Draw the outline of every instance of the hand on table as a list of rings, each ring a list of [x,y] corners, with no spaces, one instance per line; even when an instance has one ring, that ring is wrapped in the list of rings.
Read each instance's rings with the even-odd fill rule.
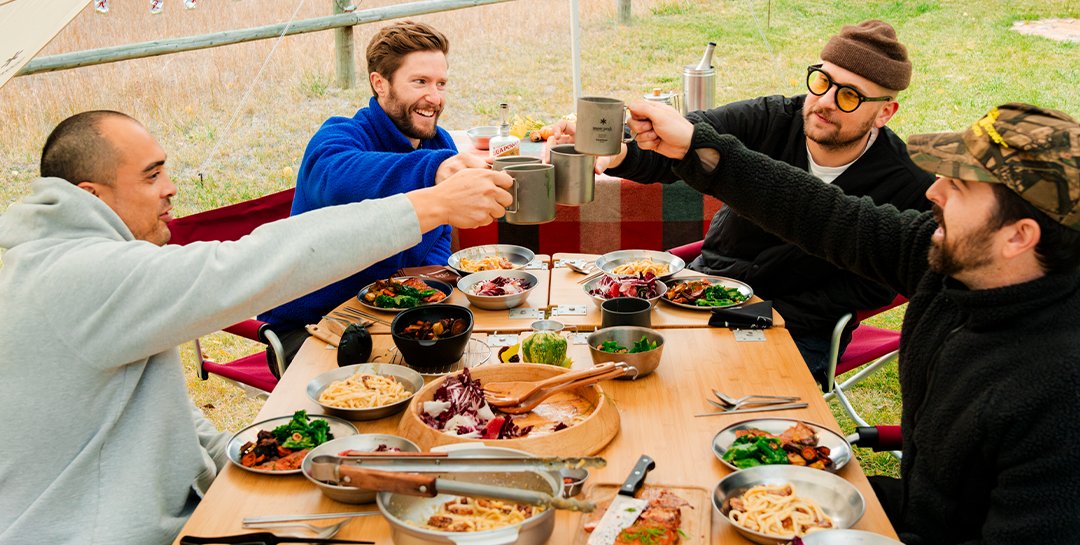
[[[505,208],[512,203],[512,196],[507,190],[512,186],[513,180],[508,174],[487,169],[467,168],[458,171],[435,186],[413,191],[406,194],[412,203],[419,219],[422,232],[426,232],[440,225],[447,224],[460,228],[474,228],[489,224],[505,214]]]
[[[693,125],[675,109],[665,104],[638,99],[630,104],[631,119],[627,124],[636,135],[635,139],[642,150],[652,150],[672,159],[682,159],[689,149],[693,134]]]
[[[564,144],[570,144],[575,142],[576,128],[575,122],[561,119],[553,126],[554,134],[547,141],[549,149],[554,146]],[[626,145],[622,144],[619,154],[612,156],[597,156],[594,169],[596,174],[602,174],[606,169],[618,166],[625,158],[627,151]]]
[[[436,171],[435,180],[436,184],[442,183],[458,172],[464,169],[473,168],[481,169],[490,168],[491,158],[485,158],[472,154],[464,153],[460,153],[444,160]]]

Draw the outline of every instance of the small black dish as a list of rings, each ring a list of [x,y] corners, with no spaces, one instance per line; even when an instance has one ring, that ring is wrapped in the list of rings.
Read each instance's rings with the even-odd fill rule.
[[[391,324],[391,331],[394,342],[405,361],[411,367],[422,372],[435,372],[459,360],[462,356],[470,339],[474,323],[473,313],[466,307],[457,305],[442,304],[416,307],[399,312]],[[406,327],[418,321],[436,321],[446,318],[460,318],[465,320],[466,329],[463,333],[434,340],[420,340],[406,336],[402,333]]]

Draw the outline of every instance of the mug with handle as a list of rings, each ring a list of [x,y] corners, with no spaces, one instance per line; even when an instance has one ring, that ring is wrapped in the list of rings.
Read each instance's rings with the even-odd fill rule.
[[[511,224],[526,225],[546,223],[554,220],[556,214],[555,183],[554,166],[549,164],[520,164],[506,167],[503,171],[511,176],[514,180],[511,190],[513,201],[510,207],[506,208],[506,221]]]
[[[591,155],[615,155],[620,152],[622,144],[632,142],[634,135],[631,131],[630,138],[623,138],[624,128],[630,113],[622,100],[602,97],[580,97],[577,102],[575,138],[575,150],[579,153]]]

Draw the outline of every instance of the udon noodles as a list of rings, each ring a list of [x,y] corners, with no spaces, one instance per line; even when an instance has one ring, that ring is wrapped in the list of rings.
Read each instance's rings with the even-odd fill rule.
[[[318,399],[321,404],[333,407],[349,409],[361,409],[379,407],[406,399],[412,394],[402,384],[393,378],[370,374],[358,373],[346,379],[333,382],[323,390]]]
[[[741,496],[732,500],[728,518],[734,523],[748,529],[772,536],[788,539],[795,536],[802,536],[813,531],[833,527],[832,519],[824,513],[813,500],[796,496],[790,483],[780,486],[761,485],[750,488]]]
[[[427,529],[452,532],[476,532],[496,529],[523,522],[537,513],[544,511],[544,507],[490,499],[462,497],[444,503],[420,526]]]
[[[661,276],[667,274],[670,269],[667,263],[653,261],[652,259],[641,259],[620,265],[614,268],[612,272],[618,275],[640,275],[649,272],[656,276]]]

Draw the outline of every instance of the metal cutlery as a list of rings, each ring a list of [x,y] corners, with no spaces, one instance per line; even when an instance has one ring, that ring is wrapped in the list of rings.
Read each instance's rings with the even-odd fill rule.
[[[326,455],[320,455],[312,458],[310,473],[312,477],[318,480],[338,482],[342,477],[338,466],[346,465],[384,471],[419,473],[454,473],[556,471],[564,469],[601,468],[606,466],[606,460],[601,457],[546,457],[542,458],[520,457],[496,457],[462,458],[427,456],[385,456],[371,457],[367,456],[345,457]]]
[[[318,520],[341,518],[351,518],[380,515],[382,513],[374,511],[341,512],[337,513],[303,514],[289,515],[279,515],[248,517],[243,519],[243,524],[253,524],[295,521]]]
[[[352,522],[354,518],[349,518],[339,522],[325,526],[319,526],[303,522],[261,523],[244,523],[242,527],[247,528],[269,529],[274,528],[305,528],[314,534],[310,537],[319,538],[330,538],[334,536],[345,526]]]
[[[333,312],[341,316],[370,320],[385,325],[391,325],[390,321],[380,317],[373,315],[352,307],[342,307],[341,309]]]
[[[753,394],[747,395],[740,398],[733,398],[715,389],[712,389],[713,394],[723,403],[728,406],[736,406],[742,403],[752,400],[774,400],[774,402],[789,402],[798,401],[798,396],[780,396]]]
[[[719,412],[698,414],[694,417],[702,417],[733,414],[740,414],[756,412],[802,409],[807,407],[808,403],[791,403],[793,404],[773,405],[767,405],[751,408],[719,411]]]

